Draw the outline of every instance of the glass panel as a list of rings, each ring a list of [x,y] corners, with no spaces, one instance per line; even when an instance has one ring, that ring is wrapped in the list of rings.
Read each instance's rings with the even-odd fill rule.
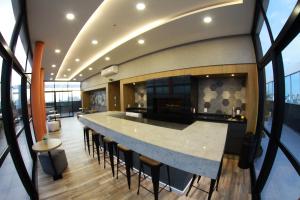
[[[0,31],[5,40],[8,45],[9,43],[11,38],[15,23],[15,19],[12,6],[11,0],[1,0],[0,3]]]
[[[267,148],[269,141],[269,137],[264,133],[262,133],[261,143],[260,144],[257,154],[257,156],[254,162],[255,172],[257,178],[259,174],[264,160],[265,158]]]
[[[31,90],[30,85],[31,84],[27,83],[27,105],[29,118],[31,118],[31,91],[30,93]]]
[[[67,91],[68,82],[55,82],[55,91]]]
[[[29,199],[29,197],[22,184],[14,165],[10,154],[9,153],[0,169],[0,192],[1,196],[0,198],[4,200],[17,199]]]
[[[260,34],[259,32],[259,37],[262,49],[263,55],[265,55],[265,54],[268,50],[271,45],[271,43],[268,31],[267,32],[267,28],[265,23],[264,21]]]
[[[13,113],[15,125],[16,133],[23,127],[22,113],[21,108],[21,77],[16,71],[12,70],[11,90],[12,96],[12,103]]]
[[[80,90],[80,82],[68,82],[68,90],[71,91],[76,90]]]
[[[29,60],[27,60],[26,71],[26,73],[32,73],[32,68],[31,64]]]
[[[265,7],[266,13],[269,23],[271,27],[272,33],[274,38],[276,38],[280,32],[286,22],[297,2],[297,0],[268,0],[269,2]]]
[[[284,67],[285,74],[286,76],[296,72],[299,72],[300,70],[300,60],[299,56],[300,38],[300,34],[298,34],[294,40],[292,40],[290,44],[282,51],[282,55]]]
[[[289,161],[280,149],[279,149],[277,153],[275,161],[272,168],[271,172],[264,188],[261,194],[261,199],[274,200],[282,200],[284,199],[295,200],[299,199],[300,195],[300,180],[299,176],[294,168],[290,163]]]
[[[281,141],[289,151],[293,154],[296,159],[300,160],[300,99],[300,62],[299,53],[300,41],[300,35],[298,35],[282,52],[282,56],[284,65],[285,79],[285,94],[286,98],[283,129],[281,137]]]
[[[21,154],[26,167],[27,171],[30,177],[31,175],[32,177],[32,173],[33,161],[31,157],[27,143],[26,136],[25,137],[25,133],[24,130],[18,138],[18,144],[20,148]]]
[[[0,156],[4,150],[5,150],[7,146],[7,142],[5,136],[3,124],[2,112],[1,103],[1,89],[0,92]],[[2,64],[3,60],[1,56],[0,59],[0,89],[1,87],[1,80]]]
[[[265,68],[265,72],[266,86],[265,84],[266,90],[266,96],[264,107],[264,125],[266,129],[270,132],[271,131],[272,121],[273,112],[274,96],[274,85],[273,74],[272,63],[270,62]]]
[[[45,86],[44,84],[45,88],[45,91],[54,91],[55,87],[54,89],[55,85],[54,87],[54,82],[44,82]]]
[[[15,55],[21,65],[24,70],[25,70],[26,63],[26,59],[27,55],[22,43],[21,38],[20,40],[20,36],[19,35],[17,42],[15,51]]]
[[[73,116],[72,103],[72,92],[56,92],[56,107],[59,113],[62,117],[69,116]]]

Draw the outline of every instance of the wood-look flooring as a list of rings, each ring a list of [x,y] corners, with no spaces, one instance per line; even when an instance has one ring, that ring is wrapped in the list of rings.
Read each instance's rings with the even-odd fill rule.
[[[132,176],[132,186],[130,191],[128,190],[127,183],[125,176],[119,174],[119,179],[113,178],[110,167],[107,165],[106,169],[103,169],[103,160],[101,160],[101,165],[99,165],[96,157],[89,156],[87,151],[84,150],[83,131],[81,123],[75,118],[62,118],[62,130],[58,133],[52,133],[49,137],[61,138],[63,142],[63,147],[66,153],[68,161],[68,167],[63,174],[63,179],[55,181],[43,172],[40,166],[38,168],[38,183],[40,199],[65,200],[70,199],[74,199],[90,200],[94,199],[105,200],[153,200],[154,198],[152,194],[142,188],[139,195],[136,194],[137,190],[137,176]],[[244,200],[251,199],[250,175],[249,170],[242,170],[237,166],[238,160],[236,157],[225,155],[223,163],[222,175],[220,180],[219,191],[214,191],[212,198],[216,200],[222,199],[231,200]],[[181,194],[174,192],[162,191],[159,195],[159,199],[166,200],[175,200],[194,199],[201,200],[207,199],[207,194],[199,190],[193,188],[187,198],[185,194]],[[208,191],[209,185],[209,178],[202,178],[198,185]],[[151,187],[151,181],[147,181],[149,188]]]

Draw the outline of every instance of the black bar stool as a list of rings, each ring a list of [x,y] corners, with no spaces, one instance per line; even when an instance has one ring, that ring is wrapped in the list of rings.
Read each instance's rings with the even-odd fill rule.
[[[211,179],[210,186],[210,187],[209,191],[205,191],[205,190],[193,185],[194,182],[197,177],[197,176],[198,175],[194,174],[190,185],[188,190],[186,194],[187,197],[192,187],[196,187],[195,188],[204,192],[208,193],[208,200],[210,200],[213,192],[216,188],[216,191],[218,191],[219,180],[221,175],[223,160],[223,156],[218,170],[217,178],[215,179]],[[198,176],[197,184],[198,182],[199,184],[199,182],[201,178],[201,176]]]
[[[127,177],[127,181],[129,190],[130,190],[131,184],[131,176],[132,176],[138,173],[131,174],[131,169],[133,169],[133,151],[124,146],[120,144],[117,144],[117,180],[118,178],[118,171]],[[120,164],[120,158],[119,160],[120,152],[123,152],[124,156],[125,164],[124,164]],[[120,167],[124,166],[125,165],[126,173],[127,174],[123,173],[120,169]]]
[[[113,178],[115,174],[114,167],[114,159],[113,155],[114,147],[116,150],[116,145],[118,144],[109,137],[103,137],[103,142],[104,154],[103,158],[104,156],[104,168],[106,167],[105,163],[109,161],[106,160],[106,146],[107,146],[109,154],[109,158],[112,171],[113,176]]]
[[[89,154],[90,156],[90,144],[89,131],[92,129],[88,128],[90,127],[84,126],[84,141],[85,151],[87,146]]]
[[[137,194],[139,194],[139,192],[140,186],[153,194],[154,194],[155,200],[158,200],[158,195],[167,185],[167,184],[159,190],[159,185],[160,171],[160,167],[164,165],[163,164],[157,161],[141,155],[140,157],[139,155],[140,167],[139,165],[138,189]],[[151,170],[151,174],[153,186],[153,191],[148,190],[147,188],[142,185],[141,186],[141,182],[148,178],[148,176],[145,176],[145,173],[142,181],[141,180],[141,172],[143,171],[144,174],[144,165],[148,166]],[[170,186],[170,180],[169,167],[167,164],[167,173],[168,179],[169,191],[171,192],[172,190]]]
[[[104,138],[100,136],[102,136],[101,134],[94,131],[92,133],[92,138],[93,154],[93,159],[94,157],[95,147],[96,149],[98,161],[99,165],[100,163],[100,149],[101,151],[100,144],[100,139]]]

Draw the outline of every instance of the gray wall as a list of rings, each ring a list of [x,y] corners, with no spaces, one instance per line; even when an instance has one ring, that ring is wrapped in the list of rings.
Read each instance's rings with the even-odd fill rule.
[[[108,82],[108,79],[118,80],[146,74],[164,71],[187,68],[205,66],[229,64],[234,64],[255,63],[255,55],[251,38],[250,36],[234,36],[230,37],[208,40],[196,43],[173,48],[162,51],[145,56],[123,64],[119,66],[119,73],[108,78],[101,77],[100,74],[93,76],[82,83],[82,90],[88,90],[94,89]]]

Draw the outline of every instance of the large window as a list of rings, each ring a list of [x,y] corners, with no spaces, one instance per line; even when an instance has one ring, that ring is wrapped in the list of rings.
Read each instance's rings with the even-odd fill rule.
[[[292,13],[300,15],[295,5],[300,6],[299,0],[264,0],[262,8],[259,0],[257,16],[258,20],[257,25],[253,30],[257,30],[253,36],[256,46],[256,52],[258,60],[258,70],[264,71],[265,77],[265,83],[260,82],[260,88],[265,88],[265,93],[263,102],[264,110],[260,111],[260,116],[264,121],[264,130],[267,134],[262,134],[261,130],[255,134],[261,136],[259,149],[261,156],[255,160],[254,164],[257,181],[254,191],[261,194],[262,199],[270,199],[274,200],[285,199],[296,199],[300,198],[300,173],[299,171],[300,149],[300,67],[299,48],[300,50],[300,36],[296,21],[300,16],[290,17]],[[264,10],[266,14],[266,18],[262,18],[261,14]],[[266,154],[266,147],[273,151]],[[274,41],[271,40],[273,35]],[[270,31],[272,35],[268,35]]]
[[[297,0],[265,0],[270,2],[268,3],[266,3],[265,5],[266,14],[269,21],[274,38],[276,38],[284,25],[285,24],[293,9],[297,2]]]
[[[73,116],[75,112],[78,112],[80,107],[81,107],[81,99],[80,82],[45,82],[45,95],[46,109],[47,111],[54,110],[63,117],[68,117]]]
[[[12,81],[11,85],[12,99],[13,115],[15,124],[16,133],[18,133],[23,127],[22,113],[21,100],[21,79],[20,75],[17,72],[13,70],[12,73]]]
[[[282,151],[279,149],[271,172],[268,180],[263,191],[262,190],[261,197],[262,199],[273,200],[298,200],[300,196],[300,180],[299,176],[296,171]]]
[[[0,31],[2,35],[6,41],[7,44],[9,44],[14,27],[15,23],[15,19],[13,11],[12,4],[11,0],[0,0]]]

